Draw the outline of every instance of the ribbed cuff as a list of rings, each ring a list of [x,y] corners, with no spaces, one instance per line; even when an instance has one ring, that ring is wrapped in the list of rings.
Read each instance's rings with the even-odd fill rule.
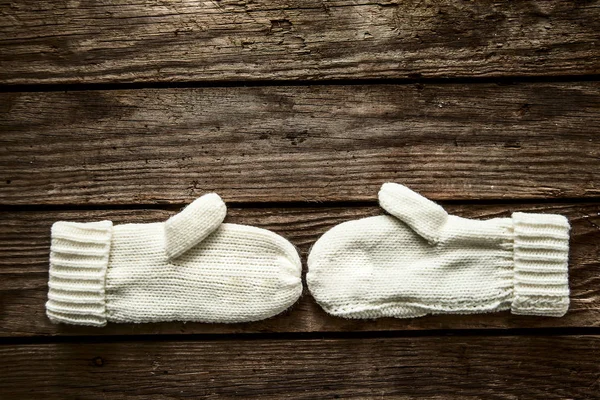
[[[57,222],[52,226],[51,241],[49,290],[46,308],[48,317],[54,322],[58,322],[80,325],[105,326],[106,322],[105,279],[109,258],[112,233],[112,221],[86,223],[64,222]]]
[[[512,216],[514,231],[514,297],[511,307],[512,313],[523,315],[535,315],[561,317],[568,311],[569,303],[568,269],[569,235],[570,226],[567,219],[560,215],[515,213]]]

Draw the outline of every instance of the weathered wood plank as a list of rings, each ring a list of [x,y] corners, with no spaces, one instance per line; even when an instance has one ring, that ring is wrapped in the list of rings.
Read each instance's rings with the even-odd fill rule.
[[[6,399],[29,398],[43,395],[45,399],[86,398],[152,399],[191,398],[329,399],[334,398],[372,399],[377,398],[471,399],[475,398],[496,399],[522,398],[535,399],[598,398],[600,369],[600,336],[551,336],[473,337],[416,337],[373,339],[184,341],[93,343],[78,344],[72,343],[29,345],[7,345],[0,347],[0,389]]]
[[[308,1],[220,0],[203,2],[148,0],[138,2],[42,0],[34,2],[17,0],[1,4],[0,41],[0,83],[12,84],[64,83],[210,81],[296,79],[312,80],[350,78],[475,77],[596,74],[600,72],[600,1],[560,1],[500,2],[489,0],[473,2],[312,0]]]
[[[216,190],[229,202],[374,200],[380,185],[386,181],[402,182],[435,199],[484,199],[570,197],[598,197],[600,190],[600,82],[501,85],[485,84],[216,88],[194,89],[159,89],[41,93],[0,93],[0,204],[114,204],[185,203],[204,191]]]
[[[550,318],[515,316],[507,313],[465,316],[436,316],[405,320],[384,319],[376,320],[347,320],[326,315],[307,292],[289,311],[275,318],[254,323],[226,325],[222,324],[174,323],[152,324],[111,324],[101,329],[54,325],[46,318],[44,304],[46,300],[50,225],[60,219],[88,221],[93,220],[110,219],[116,222],[153,222],[165,219],[175,211],[149,210],[70,211],[0,213],[0,301],[0,336],[155,334],[274,332],[376,331],[385,330],[462,329],[553,327],[600,327],[600,204],[538,204],[534,205],[452,205],[447,208],[461,216],[487,218],[508,215],[508,211],[522,210],[536,212],[560,213],[569,217],[573,227],[571,244],[570,267],[571,309],[564,318]],[[319,236],[332,226],[344,221],[382,213],[377,207],[323,208],[289,209],[230,209],[227,221],[254,225],[273,230],[285,236],[298,246],[305,260],[310,247]]]

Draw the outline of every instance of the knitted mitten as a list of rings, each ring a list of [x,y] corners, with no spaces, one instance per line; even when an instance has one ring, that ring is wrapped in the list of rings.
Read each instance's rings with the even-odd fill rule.
[[[568,274],[568,258],[569,224],[566,218],[560,215],[513,213],[511,218],[496,218],[484,221],[467,219],[450,215],[440,206],[401,185],[385,183],[379,193],[380,206],[393,216],[382,215],[343,223],[326,232],[313,247],[308,259],[307,283],[311,292],[321,306],[330,314],[348,318],[366,318],[389,317],[409,318],[429,314],[452,313],[462,314],[508,310],[515,314],[561,316],[566,313],[569,303]]]
[[[113,225],[111,221],[83,223],[57,222],[52,226],[49,291],[46,306],[48,316],[52,321],[82,325],[104,326],[107,322],[149,322],[168,321],[237,322],[254,321],[274,316],[292,305],[301,294],[301,263],[295,247],[282,237],[270,231],[250,226],[222,223],[226,213],[225,203],[215,193],[202,196],[168,221],[159,223]]]

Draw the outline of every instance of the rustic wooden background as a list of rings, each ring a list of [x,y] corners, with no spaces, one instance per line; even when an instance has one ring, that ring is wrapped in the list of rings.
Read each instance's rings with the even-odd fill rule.
[[[208,0],[145,0],[136,2],[103,0],[17,0],[0,2],[0,398],[303,398],[380,398],[585,399],[600,398],[600,1],[520,1]],[[376,202],[377,189],[386,180],[407,184],[461,216],[484,218],[507,215],[516,210],[566,214],[572,223],[571,282],[572,306],[565,318],[522,317],[504,313],[468,316],[437,316],[406,320],[347,320],[326,316],[307,292],[295,306],[278,317],[256,323],[231,325],[183,323],[110,325],[102,329],[52,325],[45,316],[50,225],[57,220],[135,222],[163,221],[203,192],[218,191],[230,206],[228,220],[272,229],[290,239],[306,257],[311,244],[327,229],[343,221],[382,213]]]

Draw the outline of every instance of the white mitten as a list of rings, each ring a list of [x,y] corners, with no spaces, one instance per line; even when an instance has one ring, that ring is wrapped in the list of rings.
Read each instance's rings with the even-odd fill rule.
[[[52,226],[49,291],[46,306],[48,316],[52,321],[82,325],[102,326],[109,322],[154,322],[165,321],[236,322],[254,321],[274,316],[292,305],[301,294],[301,262],[294,246],[282,237],[270,231],[250,226],[222,223],[226,213],[226,206],[217,194],[212,193],[201,197],[166,222],[157,223],[113,225],[111,221],[83,223],[59,221]]]
[[[330,314],[348,318],[366,318],[389,317],[409,318],[431,314],[452,313],[463,314],[509,310],[516,314],[561,316],[566,313],[569,303],[568,270],[569,222],[561,215],[513,213],[511,218],[496,218],[484,221],[467,219],[450,215],[440,206],[401,185],[386,182],[379,192],[380,205],[393,216],[382,215],[343,223],[326,232],[314,245],[308,259],[307,283],[312,294],[320,305]]]

